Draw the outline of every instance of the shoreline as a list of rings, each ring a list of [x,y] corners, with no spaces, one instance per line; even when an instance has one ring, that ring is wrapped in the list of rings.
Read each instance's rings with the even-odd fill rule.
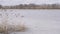
[[[60,10],[60,9],[12,9],[15,10]],[[8,10],[6,9],[0,9],[1,10]],[[11,8],[10,10],[12,10]]]

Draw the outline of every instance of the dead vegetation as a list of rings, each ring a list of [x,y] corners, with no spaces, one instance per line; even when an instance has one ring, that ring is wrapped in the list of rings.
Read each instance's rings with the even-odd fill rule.
[[[0,33],[7,34],[10,32],[24,32],[26,28],[25,26],[21,25],[5,25],[1,24],[0,27]]]
[[[12,32],[25,32],[26,30],[26,26],[23,24],[16,24],[18,25],[12,24],[14,25],[10,24],[9,23],[7,19],[3,20],[3,21],[0,25],[0,33],[7,34],[11,33]]]
[[[5,12],[5,16],[2,17],[4,17],[0,23],[1,23],[0,26],[0,33],[7,34],[9,34],[11,32],[25,32],[26,30],[26,26],[23,24],[14,25],[16,24],[13,25],[8,23],[11,23],[7,21],[9,21],[8,18],[8,13]],[[1,9],[5,11],[7,10]],[[22,15],[22,17],[23,17],[23,16]]]

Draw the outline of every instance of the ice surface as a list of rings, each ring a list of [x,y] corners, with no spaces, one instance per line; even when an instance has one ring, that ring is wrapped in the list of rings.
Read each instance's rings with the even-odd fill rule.
[[[10,34],[60,34],[60,10],[23,10],[15,9],[17,10],[13,9],[7,9],[6,11],[4,10],[0,10],[0,23],[6,19],[7,19],[9,24],[15,25],[20,24],[26,24],[24,25],[28,27],[28,30],[24,32],[14,32]],[[2,14],[2,15],[1,16],[1,14]],[[8,16],[7,17],[7,15],[8,15]],[[22,17],[23,16],[25,17]]]

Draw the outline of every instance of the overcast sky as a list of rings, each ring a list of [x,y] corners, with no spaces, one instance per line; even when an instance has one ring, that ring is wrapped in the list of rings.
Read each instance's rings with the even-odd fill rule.
[[[27,4],[31,3],[40,4],[49,4],[56,3],[60,3],[60,0],[0,0],[0,4],[5,5],[11,5],[22,4]]]

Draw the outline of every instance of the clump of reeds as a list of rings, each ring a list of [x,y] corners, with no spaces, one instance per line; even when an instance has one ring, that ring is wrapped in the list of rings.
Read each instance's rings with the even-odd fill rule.
[[[8,34],[10,32],[21,32],[25,31],[26,27],[25,29],[25,26],[21,25],[8,25],[10,24],[4,25],[5,24],[1,25],[0,26],[0,33]]]

